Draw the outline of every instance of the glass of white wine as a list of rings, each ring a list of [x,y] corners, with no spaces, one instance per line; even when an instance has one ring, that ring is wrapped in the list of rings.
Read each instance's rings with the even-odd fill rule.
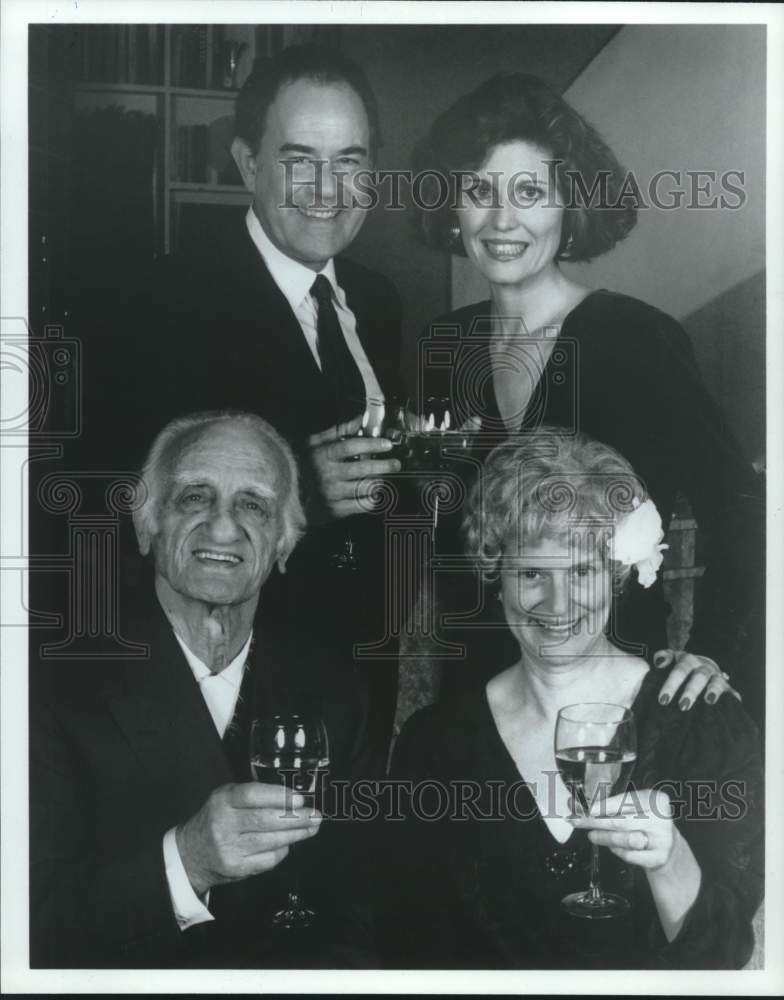
[[[254,780],[268,784],[281,784],[313,801],[320,774],[329,768],[329,747],[326,727],[319,716],[303,712],[284,713],[272,711],[253,720],[251,730],[250,765]],[[292,879],[286,904],[275,913],[273,923],[287,928],[308,927],[316,913],[302,901],[299,886],[299,873],[294,854],[294,844],[288,849],[292,863]]]
[[[633,712],[626,707],[608,703],[580,703],[562,708],[558,714],[555,731],[555,759],[564,782],[572,793],[575,803],[587,813],[594,804],[625,790],[636,762],[636,738]],[[623,895],[602,891],[599,881],[599,847],[592,843],[589,889],[583,892],[573,893],[562,899],[562,906],[572,915],[592,919],[613,917],[628,911],[630,903]]]

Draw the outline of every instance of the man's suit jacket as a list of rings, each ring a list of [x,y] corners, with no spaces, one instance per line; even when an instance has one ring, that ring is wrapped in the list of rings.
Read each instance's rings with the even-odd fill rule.
[[[83,319],[90,343],[84,348],[85,376],[84,437],[95,461],[113,469],[121,459],[127,468],[137,469],[156,432],[171,418],[198,410],[229,408],[255,412],[271,422],[299,451],[309,435],[334,425],[336,402],[325,390],[323,378],[290,305],[273,280],[251,238],[243,221],[219,232],[209,252],[179,253],[159,259],[149,272],[130,282],[109,316],[100,304],[101,316]],[[356,318],[359,338],[384,394],[398,393],[401,309],[398,295],[387,278],[340,256],[335,261],[337,279]]]
[[[209,906],[218,919],[182,932],[175,924],[161,850],[164,832],[195,814],[214,789],[236,779],[200,691],[165,616],[150,589],[142,599],[120,605],[122,633],[150,646],[147,660],[41,664],[31,654],[31,962],[34,967],[240,967],[369,964],[369,936],[363,908],[354,895],[363,877],[356,867],[365,850],[365,831],[353,823],[325,820],[317,836],[297,847],[303,892],[322,918],[312,943],[270,928],[270,914],[284,901],[292,873],[289,857],[271,872],[212,889]],[[310,642],[258,616],[251,653],[254,708],[309,699],[322,713],[330,738],[330,780],[372,776],[377,771],[367,752],[365,687],[351,666],[336,662]]]

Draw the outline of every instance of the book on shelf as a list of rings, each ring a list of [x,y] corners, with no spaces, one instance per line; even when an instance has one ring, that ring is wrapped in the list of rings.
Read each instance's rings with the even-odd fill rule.
[[[209,124],[183,125],[177,126],[174,138],[173,176],[176,181],[190,183],[212,183],[242,187],[242,179],[231,155],[230,149],[233,136],[233,116],[225,115],[212,120]]]
[[[164,27],[157,25],[90,25],[76,36],[80,50],[78,62],[81,80],[87,83],[105,83],[155,85],[160,84],[163,78],[162,51],[161,35]]]
[[[172,48],[172,84],[176,87],[206,89],[211,86],[211,62],[208,58],[209,46],[209,31],[207,25],[175,25],[172,30],[171,44]]]
[[[175,179],[180,182],[191,183],[209,183],[209,173],[207,125],[177,126],[176,138],[175,165]]]

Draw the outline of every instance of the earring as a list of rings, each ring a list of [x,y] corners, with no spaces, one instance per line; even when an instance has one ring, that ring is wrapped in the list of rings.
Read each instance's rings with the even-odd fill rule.
[[[574,245],[575,240],[574,238],[574,234],[570,234],[568,238],[564,249],[564,253],[570,253]]]
[[[448,234],[451,243],[459,243],[461,235],[461,231],[459,225],[454,225],[449,228]]]

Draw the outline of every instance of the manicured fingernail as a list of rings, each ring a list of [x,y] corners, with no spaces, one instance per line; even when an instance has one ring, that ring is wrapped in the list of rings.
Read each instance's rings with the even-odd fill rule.
[[[692,703],[690,697],[684,696],[679,702],[679,709],[684,712],[690,708]]]
[[[668,704],[670,700],[670,695],[664,693],[659,696],[659,703],[664,706]]]
[[[712,704],[717,700],[717,697],[715,693],[711,692],[706,697],[706,699],[707,703]]]

